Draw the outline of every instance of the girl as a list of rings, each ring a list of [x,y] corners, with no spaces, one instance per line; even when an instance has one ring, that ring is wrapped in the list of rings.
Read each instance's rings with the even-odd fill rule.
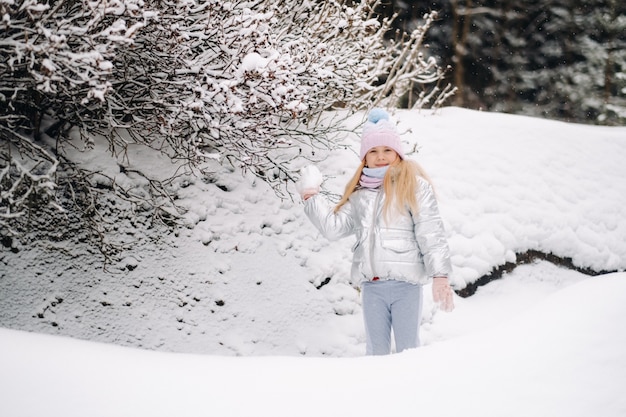
[[[352,234],[356,235],[351,272],[352,281],[360,283],[366,338],[366,355],[390,354],[391,348],[391,335],[392,329],[397,352],[419,346],[419,329],[422,305],[422,285],[433,281],[433,299],[445,311],[451,311],[454,307],[448,279],[451,269],[448,246],[433,189],[427,177],[417,163],[406,159],[401,146],[400,137],[385,111],[375,108],[369,115],[362,136],[360,154],[361,164],[347,185],[343,197],[334,208],[318,193],[320,181],[314,181],[313,187],[303,185],[311,178],[305,178],[306,170],[296,185],[305,202],[305,212],[320,233],[330,240],[335,240]]]

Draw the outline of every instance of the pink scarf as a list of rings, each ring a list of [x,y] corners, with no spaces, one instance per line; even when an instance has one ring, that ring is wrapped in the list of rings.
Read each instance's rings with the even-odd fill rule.
[[[384,167],[376,168],[370,168],[364,167],[359,183],[362,187],[367,188],[376,188],[382,186],[383,180],[389,166]]]
[[[364,187],[365,188],[376,188],[382,185],[383,181],[383,179],[376,178],[367,176],[364,174],[362,174],[359,182],[360,186]]]

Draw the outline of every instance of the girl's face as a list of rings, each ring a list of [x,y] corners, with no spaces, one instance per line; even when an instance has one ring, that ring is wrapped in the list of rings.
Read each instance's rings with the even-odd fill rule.
[[[389,147],[383,146],[378,146],[371,149],[366,153],[365,158],[365,166],[369,168],[376,168],[390,165],[394,163],[399,157],[396,151]]]

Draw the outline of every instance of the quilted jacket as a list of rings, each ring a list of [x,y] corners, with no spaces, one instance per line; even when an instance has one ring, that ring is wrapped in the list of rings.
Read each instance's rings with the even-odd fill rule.
[[[419,177],[418,186],[418,213],[413,213],[408,209],[403,213],[391,215],[388,224],[383,218],[382,211],[385,195],[381,187],[373,189],[367,188],[358,188],[350,197],[347,203],[334,214],[334,206],[329,203],[323,195],[318,194],[305,201],[305,213],[323,236],[330,240],[335,240],[351,235],[356,235],[356,241],[352,249],[353,253],[351,276],[353,282],[361,283],[377,277],[382,280],[399,280],[426,285],[434,276],[450,276],[451,266],[448,246],[444,228],[432,186],[425,180]]]

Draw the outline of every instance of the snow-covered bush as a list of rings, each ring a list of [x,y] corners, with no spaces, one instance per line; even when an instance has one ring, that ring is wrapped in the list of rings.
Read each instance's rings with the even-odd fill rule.
[[[166,11],[161,4],[158,21],[141,31],[136,43],[147,44],[159,40],[151,51],[128,48],[124,54],[124,69],[135,78],[130,88],[142,88],[151,94],[151,103],[128,106],[126,125],[132,122],[135,132],[150,131],[150,138],[161,137],[168,143],[172,158],[181,158],[194,164],[206,158],[218,158],[253,172],[273,185],[281,193],[285,181],[292,180],[288,161],[298,155],[309,155],[302,149],[333,145],[330,134],[337,129],[340,121],[331,126],[318,123],[320,113],[331,108],[344,107],[350,112],[376,105],[394,107],[415,83],[434,87],[415,100],[415,107],[440,104],[452,91],[451,87],[439,90],[436,84],[444,77],[434,59],[424,59],[421,49],[424,32],[431,24],[436,14],[427,15],[424,25],[401,41],[387,41],[388,21],[380,22],[371,16],[370,0],[351,7],[335,2],[266,1],[249,4],[212,1],[197,3],[192,1],[172,3]],[[141,114],[142,110],[159,114],[156,118]],[[142,97],[140,90],[131,97]]]
[[[1,58],[0,63],[0,101],[2,105],[0,115],[4,137],[11,137],[11,132],[22,130],[38,139],[43,117],[48,115],[57,121],[70,123],[84,129],[86,135],[90,134],[91,121],[101,117],[95,109],[105,103],[105,96],[112,92],[113,61],[120,48],[126,48],[133,44],[133,37],[146,22],[151,14],[143,10],[143,2],[139,0],[109,0],[42,2],[35,0],[25,0],[21,2],[2,0],[0,4],[0,14],[2,18],[3,37],[0,41]]]
[[[36,161],[49,161],[44,181],[29,181],[31,189],[54,190],[55,172],[63,165],[66,145],[89,149],[96,136],[105,138],[122,168],[134,164],[128,159],[127,146],[137,144],[156,149],[194,173],[208,160],[216,160],[251,172],[271,184],[278,194],[287,195],[285,184],[292,180],[291,163],[297,157],[313,158],[316,147],[334,147],[334,135],[341,127],[341,120],[319,122],[324,110],[344,108],[346,117],[358,110],[375,106],[396,107],[417,84],[423,86],[423,94],[409,100],[415,108],[437,107],[454,92],[451,86],[439,88],[444,74],[434,59],[423,56],[422,39],[435,17],[435,12],[424,16],[424,24],[412,33],[391,38],[389,20],[378,20],[372,11],[375,1],[217,1],[87,0],[48,2],[41,0],[0,0],[1,25],[6,35],[0,42],[0,138],[4,139],[0,152],[3,192],[0,202],[0,227],[9,231],[12,219],[25,213],[19,202],[23,187],[12,187],[42,168]],[[173,201],[165,183],[149,180],[143,202],[173,214]],[[111,180],[111,190],[129,201],[128,192]],[[84,185],[94,187],[100,185],[91,175],[84,175]],[[35,157],[19,150],[27,147],[38,150]],[[133,169],[147,177],[146,167],[133,165]],[[31,164],[15,162],[30,156]]]
[[[42,228],[62,230],[67,221],[75,216],[66,210],[70,206],[91,217],[90,209],[94,204],[90,190],[93,185],[85,175],[76,175],[72,162],[64,158],[63,145],[69,138],[70,129],[77,128],[85,145],[89,147],[93,135],[108,124],[105,115],[111,111],[109,99],[114,93],[114,62],[121,49],[130,47],[138,30],[148,22],[153,14],[145,9],[142,0],[105,0],[48,2],[33,0],[16,1],[0,0],[0,9],[2,36],[0,40],[0,163],[0,232],[5,238],[3,244],[9,247],[12,236],[19,236],[23,231]],[[71,186],[67,198],[63,198],[64,191],[58,187]]]

